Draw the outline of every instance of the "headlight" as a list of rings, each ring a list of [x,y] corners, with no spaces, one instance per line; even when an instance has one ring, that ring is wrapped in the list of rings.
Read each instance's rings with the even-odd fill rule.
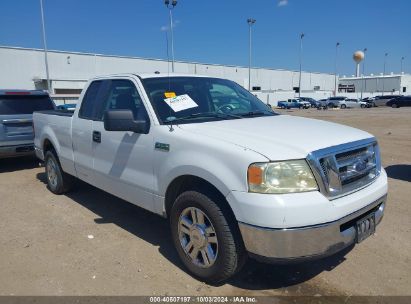
[[[273,193],[277,194],[313,191],[318,190],[318,186],[309,166],[305,160],[294,160],[290,161],[286,161],[267,163],[256,163],[249,166],[248,171],[248,184],[250,192],[261,193]]]

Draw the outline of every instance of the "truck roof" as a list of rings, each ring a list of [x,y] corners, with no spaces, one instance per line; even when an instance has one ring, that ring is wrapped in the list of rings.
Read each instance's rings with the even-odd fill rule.
[[[139,74],[135,73],[118,73],[120,74],[115,74],[99,76],[98,76],[93,79],[101,79],[113,77],[122,77],[120,76],[127,77],[131,77],[136,76],[142,79],[155,78],[177,77],[200,77],[198,78],[205,77],[210,77],[212,76],[204,75],[193,74],[173,73],[143,73]]]

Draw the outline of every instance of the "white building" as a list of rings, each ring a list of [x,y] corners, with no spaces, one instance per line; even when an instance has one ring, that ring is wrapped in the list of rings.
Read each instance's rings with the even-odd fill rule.
[[[51,94],[57,102],[72,102],[77,99],[84,85],[88,79],[97,75],[102,75],[120,73],[152,73],[157,71],[161,73],[167,73],[171,66],[166,60],[119,56],[60,51],[48,51],[49,72],[51,81]],[[46,89],[46,70],[43,50],[12,47],[0,47],[0,89]],[[257,68],[252,68],[251,73],[253,92],[262,100],[273,105],[279,100],[296,97],[299,87],[299,72],[284,70]],[[244,67],[190,62],[175,62],[175,72],[197,74],[228,78],[248,88],[248,68]],[[301,95],[321,99],[329,96],[333,93],[335,86],[335,78],[333,74],[302,72]]]
[[[373,96],[385,94],[386,95],[390,94],[407,95],[411,94],[411,74],[391,74],[389,75],[379,75],[377,76],[373,75],[358,77],[344,77],[339,79],[339,95],[348,95],[344,93],[353,93],[349,95],[359,95],[356,97],[360,97],[362,91],[363,97]]]

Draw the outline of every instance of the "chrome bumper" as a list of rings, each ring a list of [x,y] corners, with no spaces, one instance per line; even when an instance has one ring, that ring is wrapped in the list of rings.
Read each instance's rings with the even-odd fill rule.
[[[299,228],[279,229],[264,228],[250,225],[243,223],[238,223],[247,251],[254,257],[266,260],[280,261],[288,261],[328,256],[340,251],[356,242],[356,230],[355,225],[357,221],[370,212],[375,212],[375,225],[379,224],[383,216],[387,196],[384,196],[366,207],[355,212],[336,221],[319,225]]]

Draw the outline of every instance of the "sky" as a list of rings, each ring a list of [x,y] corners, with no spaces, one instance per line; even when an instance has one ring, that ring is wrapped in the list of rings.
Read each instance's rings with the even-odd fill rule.
[[[180,0],[173,11],[174,21],[174,47],[176,60],[248,66],[248,48],[249,40],[247,18],[253,18],[257,20],[252,29],[252,65],[258,67],[299,70],[300,33],[304,32],[302,66],[305,71],[335,73],[336,43],[340,42],[338,53],[338,74],[350,76],[356,71],[352,56],[354,51],[366,48],[365,74],[383,72],[384,54],[388,53],[386,64],[386,72],[400,73],[401,57],[405,57],[403,71],[411,74],[411,0],[222,0]],[[166,59],[167,55],[168,13],[163,0],[43,0],[48,49]],[[42,48],[41,23],[39,0],[0,0],[0,45],[34,48]]]

